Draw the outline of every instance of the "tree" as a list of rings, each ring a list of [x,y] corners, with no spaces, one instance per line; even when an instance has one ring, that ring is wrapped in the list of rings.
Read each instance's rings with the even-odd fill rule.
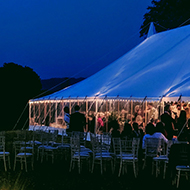
[[[154,22],[157,33],[158,32],[164,31],[170,29],[176,28],[182,25],[185,25],[190,24],[190,13],[189,0],[162,0],[158,1],[154,0],[152,2],[152,6],[147,7],[148,12],[144,14],[144,21],[142,25],[141,26],[140,37],[145,36],[148,32],[148,26],[150,22]]]
[[[0,130],[12,130],[15,125],[28,102],[30,98],[31,99],[37,95],[40,94],[41,90],[42,87],[40,78],[31,68],[27,67],[23,67],[14,63],[4,63],[3,67],[0,67],[0,87],[1,91],[0,96],[1,103],[0,108],[0,119],[1,117],[0,126]],[[23,116],[18,124],[18,125],[17,129],[23,127],[29,116],[28,113],[29,108],[27,106],[26,108],[23,115]]]

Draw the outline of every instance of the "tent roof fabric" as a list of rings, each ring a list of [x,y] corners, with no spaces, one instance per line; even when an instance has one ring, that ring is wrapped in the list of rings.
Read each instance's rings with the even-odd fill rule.
[[[86,79],[78,83],[47,96],[40,98],[41,100],[46,99],[63,98],[65,99],[69,97],[74,98],[79,97],[83,98],[88,97],[117,97],[117,96],[125,98],[130,97],[135,97],[144,98],[145,96],[150,97],[179,97],[180,95],[190,97],[190,29],[190,25],[182,27],[151,35],[140,44],[118,59],[100,71]]]

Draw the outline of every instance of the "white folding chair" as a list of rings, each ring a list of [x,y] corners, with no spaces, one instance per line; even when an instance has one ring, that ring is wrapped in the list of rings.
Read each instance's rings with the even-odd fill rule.
[[[121,140],[120,155],[120,167],[118,176],[120,176],[123,166],[126,166],[126,168],[128,164],[132,164],[133,165],[134,175],[136,179],[138,172],[138,155],[139,145],[140,139],[138,138],[134,138],[131,140]]]
[[[104,163],[110,162],[111,164],[112,174],[113,172],[113,157],[111,153],[104,149],[104,145],[103,147],[102,142],[98,137],[93,137],[95,138],[91,138],[92,148],[92,152],[93,156],[92,161],[92,168],[91,172],[93,173],[94,169],[94,165],[97,164],[101,165],[100,166],[101,172],[102,175],[103,173],[103,162]],[[104,168],[106,169],[106,165],[104,165],[105,166]]]
[[[4,164],[5,171],[7,171],[6,161],[8,161],[9,167],[9,169],[11,169],[10,160],[10,153],[5,151],[5,136],[0,136],[0,159],[3,160]]]
[[[78,137],[71,137],[70,140],[71,157],[70,166],[70,170],[69,170],[70,172],[73,168],[74,170],[74,163],[77,162],[78,166],[78,171],[80,174],[81,170],[81,162],[84,161],[89,164],[89,160],[90,156],[88,151],[81,151],[80,140],[80,138]],[[89,167],[90,169],[90,166]]]
[[[188,174],[190,171],[190,147],[189,143],[186,142],[186,143],[181,144],[180,149],[180,159],[178,161],[179,164],[176,167],[177,174],[176,175],[177,180],[176,185],[177,189],[179,187],[179,183],[181,175],[185,174],[186,180],[188,180]]]
[[[31,162],[32,171],[34,169],[33,165],[34,161],[34,157],[32,156],[34,156],[33,151],[35,149],[31,148],[32,149],[26,148],[28,147],[28,143],[27,145],[26,142],[21,141],[19,142],[14,142],[15,155],[14,166],[14,171],[16,167],[16,163],[19,162],[20,162],[22,171],[23,169],[23,162],[25,165],[25,169],[27,173],[27,163],[30,162]]]
[[[161,141],[162,140],[157,138],[153,138],[149,137],[151,138],[146,138],[145,143],[145,154],[143,168],[144,169],[147,163],[147,159],[149,158],[153,159],[155,157],[159,156],[159,154],[163,151]],[[154,163],[152,159],[152,174],[153,172],[154,167],[153,165]]]

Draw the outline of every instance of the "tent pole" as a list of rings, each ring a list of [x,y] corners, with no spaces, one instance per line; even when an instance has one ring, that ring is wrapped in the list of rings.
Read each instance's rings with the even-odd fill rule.
[[[117,109],[119,115],[119,98],[117,101]],[[118,95],[118,97],[119,97],[119,96]]]
[[[55,106],[55,122],[57,127],[57,110],[58,106],[57,108],[58,105],[56,101]]]
[[[31,122],[31,104],[29,102],[29,126]]]
[[[34,112],[34,123],[36,123],[36,103],[32,104],[35,106],[33,106]]]
[[[52,115],[52,111],[53,103],[50,102],[50,109],[49,116],[50,114],[49,119],[49,126],[50,124]]]
[[[69,110],[71,114],[71,100],[69,98]]]
[[[88,117],[84,117],[86,118],[86,132],[88,132]],[[86,98],[86,115],[88,112],[88,100]]]
[[[97,133],[97,116],[98,108],[97,110],[98,104],[97,100],[95,103],[96,103],[95,106],[95,127],[94,132]]]
[[[40,117],[40,102],[38,105],[38,118],[37,122],[39,125],[40,121],[39,123]]]
[[[108,100],[106,100],[106,114],[108,111]],[[108,119],[106,122],[106,132],[108,132]]]
[[[132,120],[133,110],[133,101],[131,99],[131,122],[132,124]]]
[[[147,124],[147,112],[145,111],[145,127]],[[148,110],[147,109],[147,101],[145,101],[145,110]]]
[[[42,122],[42,124],[44,120],[44,124],[45,124],[45,120],[47,112],[47,103],[46,101],[44,108],[44,119]]]
[[[94,99],[92,102],[89,107],[87,111],[87,115],[88,113],[92,107],[96,99],[96,95]]]

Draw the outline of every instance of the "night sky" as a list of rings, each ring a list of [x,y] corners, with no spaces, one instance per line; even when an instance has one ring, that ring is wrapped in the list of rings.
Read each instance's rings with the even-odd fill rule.
[[[0,67],[5,63],[13,62],[20,65],[30,67],[39,75],[41,79],[45,79],[59,77],[87,77],[93,74],[115,60],[135,46],[144,39],[139,37],[139,33],[140,27],[143,21],[143,15],[147,12],[146,8],[151,5],[151,0],[62,0],[0,0],[0,63]]]

